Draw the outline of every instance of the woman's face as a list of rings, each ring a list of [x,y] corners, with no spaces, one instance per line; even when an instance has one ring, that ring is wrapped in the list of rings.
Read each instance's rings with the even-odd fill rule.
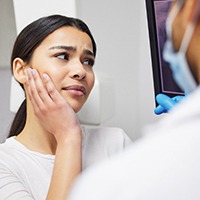
[[[75,112],[79,111],[87,99],[94,84],[94,75],[93,71],[94,57],[92,42],[89,36],[85,33],[73,27],[63,27],[58,29],[48,36],[35,50],[29,63],[28,62],[28,67],[34,68],[38,70],[40,74],[47,73],[51,78],[56,87],[59,92],[66,100],[74,110]]]

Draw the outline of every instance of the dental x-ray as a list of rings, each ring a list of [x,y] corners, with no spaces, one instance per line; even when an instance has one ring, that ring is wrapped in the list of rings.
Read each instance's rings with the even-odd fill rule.
[[[172,0],[146,0],[146,5],[147,17],[149,33],[150,47],[151,52],[152,66],[154,83],[155,97],[158,93],[162,93],[167,95],[171,97],[178,95],[184,95],[184,92],[178,87],[173,78],[171,70],[168,65],[163,59],[162,52],[163,54],[163,47],[167,38],[165,25],[171,3],[174,1]]]

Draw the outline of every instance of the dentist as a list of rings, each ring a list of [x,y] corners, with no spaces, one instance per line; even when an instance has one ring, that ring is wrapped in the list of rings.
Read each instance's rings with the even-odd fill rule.
[[[102,163],[82,174],[76,182],[71,193],[71,200],[94,200],[108,200],[112,199],[119,200],[200,200],[200,192],[199,188],[200,182],[200,108],[199,104],[200,100],[200,90],[199,86],[200,80],[200,0],[175,0],[172,7],[166,23],[168,39],[165,46],[164,53],[164,58],[169,63],[173,73],[174,78],[178,85],[187,93],[187,97],[170,111],[170,115],[164,117],[159,123],[150,126],[144,129],[145,136],[137,141],[125,152],[111,161]]]

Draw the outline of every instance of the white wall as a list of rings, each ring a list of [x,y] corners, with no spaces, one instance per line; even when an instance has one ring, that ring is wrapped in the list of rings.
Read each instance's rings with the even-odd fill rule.
[[[15,13],[16,23],[17,33],[19,33],[22,29],[26,25],[38,18],[52,14],[61,14],[75,17],[76,15],[76,4],[75,0],[26,0],[13,0]]]
[[[13,8],[13,4],[12,0],[1,0],[0,3],[0,68],[10,67],[10,56],[14,40],[16,36],[16,31],[14,15]]]
[[[14,116],[9,110],[9,106],[10,86],[10,79],[11,75],[10,66],[10,56],[12,49],[13,43],[16,36],[16,30],[14,17],[13,6],[12,0],[1,0],[0,3],[0,56],[0,107],[0,142],[4,140],[5,136],[6,137],[10,127],[11,122]]]
[[[129,0],[123,1],[117,0],[103,0],[99,1],[87,0],[77,0],[77,16],[84,20],[89,25],[98,45],[97,56],[96,68],[105,72],[113,78],[115,86],[115,114],[111,120],[104,124],[110,126],[118,126],[123,128],[133,139],[139,136],[141,127],[149,123],[156,121],[159,118],[153,114],[154,104],[154,98],[150,57],[147,26],[146,21],[145,4],[144,0]]]
[[[0,142],[2,142],[7,136],[10,128],[11,122],[14,116],[14,114],[9,111],[9,106],[10,88],[10,80],[11,74],[10,69],[6,68],[0,68],[0,105]]]

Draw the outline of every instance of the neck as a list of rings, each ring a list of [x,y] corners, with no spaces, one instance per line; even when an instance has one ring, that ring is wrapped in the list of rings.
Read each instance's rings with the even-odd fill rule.
[[[56,151],[57,144],[55,139],[53,135],[44,130],[42,126],[40,124],[38,119],[35,115],[34,112],[32,112],[31,113],[29,109],[27,113],[27,117],[25,126],[21,133],[16,137],[17,140],[29,149],[33,151],[45,154],[50,154],[54,155]]]

